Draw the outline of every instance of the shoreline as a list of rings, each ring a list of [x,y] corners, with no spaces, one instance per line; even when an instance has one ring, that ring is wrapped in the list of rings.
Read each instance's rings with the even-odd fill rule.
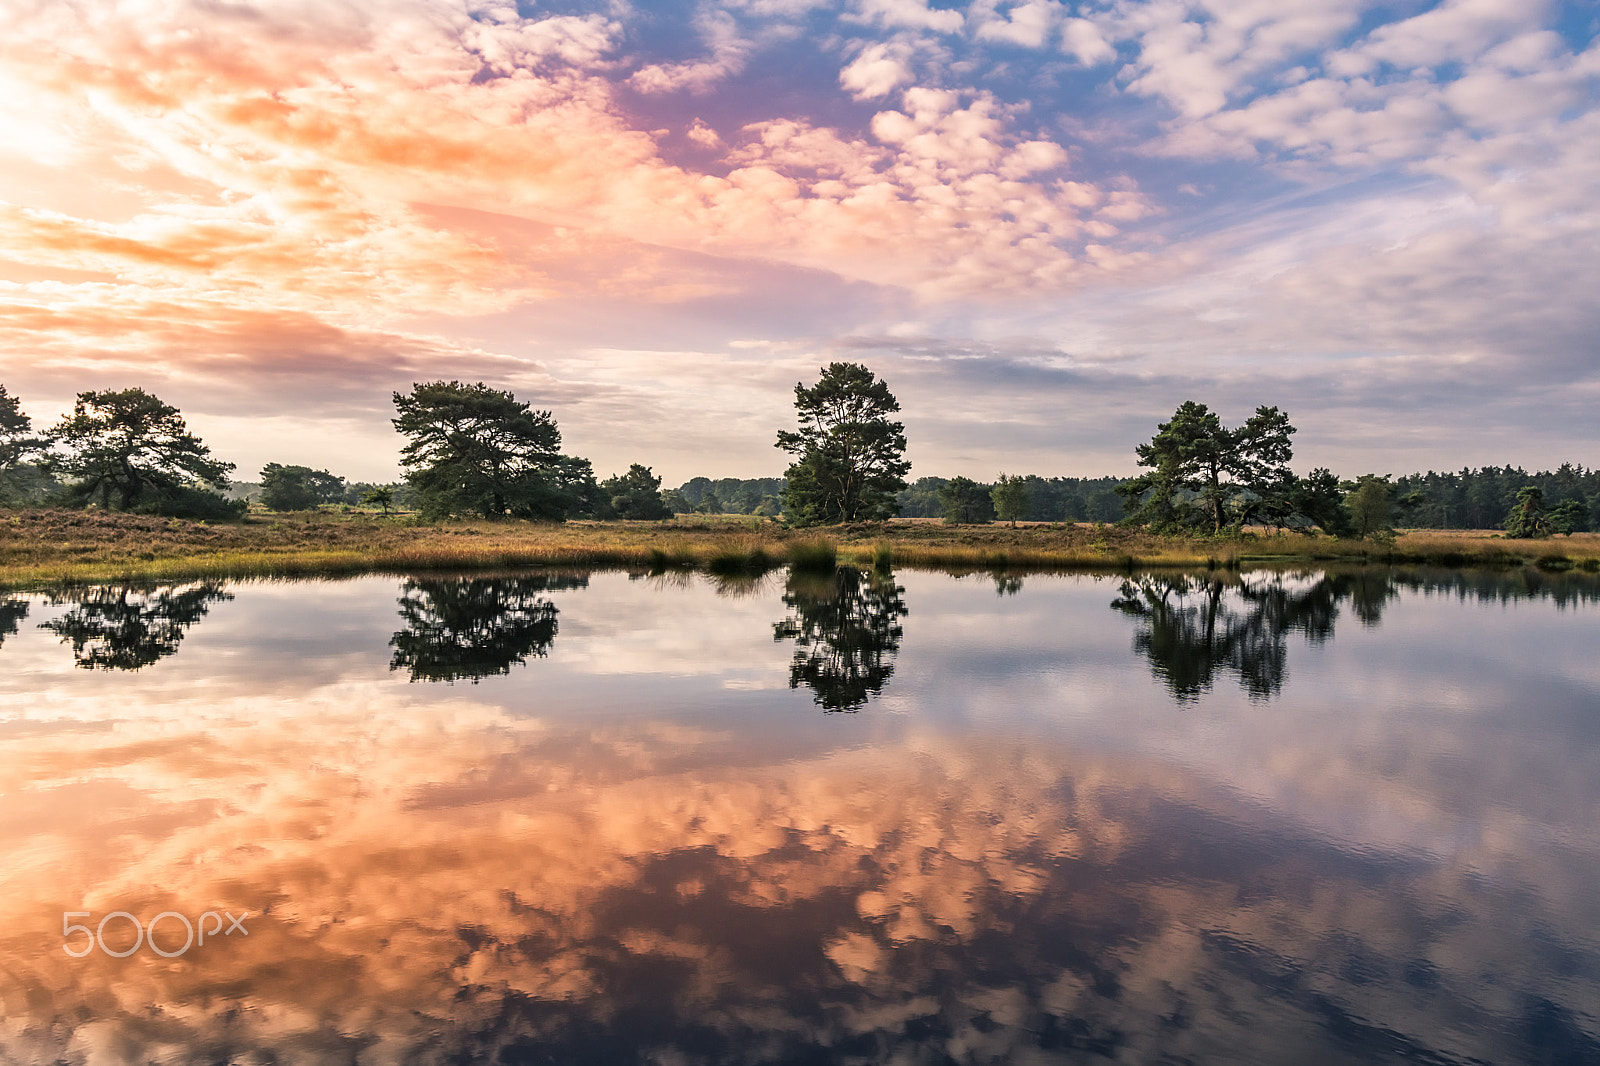
[[[1162,568],[1230,569],[1273,564],[1353,563],[1600,571],[1600,533],[1538,540],[1508,540],[1484,531],[1410,531],[1390,543],[1288,533],[1223,537],[1165,537],[1108,525],[1060,524],[953,526],[929,519],[797,529],[746,516],[685,516],[660,522],[578,521],[560,524],[463,520],[424,524],[411,517],[325,512],[247,516],[242,522],[217,524],[97,511],[25,510],[0,514],[0,589],[13,590],[120,581],[171,581],[225,577],[280,577],[588,566],[654,570],[701,569],[713,573],[751,573],[786,565],[825,567],[837,563],[968,570],[1107,572]]]

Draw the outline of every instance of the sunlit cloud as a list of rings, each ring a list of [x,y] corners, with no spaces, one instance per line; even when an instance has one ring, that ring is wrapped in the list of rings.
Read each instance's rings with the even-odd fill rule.
[[[1511,365],[1534,382],[1566,376],[1581,392],[1596,373],[1582,346],[1594,269],[1580,254],[1597,232],[1595,123],[1600,47],[1565,3],[1451,0],[1417,11],[1322,0],[1251,4],[982,0],[958,9],[911,0],[685,2],[660,15],[611,3],[522,11],[512,4],[387,0],[379,5],[13,5],[0,20],[0,276],[7,383],[41,381],[60,366],[115,362],[160,378],[217,376],[218,366],[174,343],[141,345],[149,320],[261,322],[267,352],[274,322],[316,320],[329,337],[427,336],[437,355],[404,371],[470,377],[486,359],[538,364],[618,347],[652,349],[615,334],[625,318],[661,352],[727,353],[766,314],[765,340],[821,355],[856,333],[1065,350],[1084,365],[1122,364],[1155,394],[1227,387],[1241,358],[1283,393],[1262,398],[1292,407],[1331,357],[1384,381],[1421,365]],[[370,381],[336,345],[319,347],[334,396]],[[658,404],[685,404],[708,380],[689,369],[660,375]],[[829,306],[837,291],[857,293],[830,314],[794,315],[773,296],[776,276],[790,278],[795,306]],[[1544,444],[1526,462],[1558,462],[1559,434],[1502,411]],[[1060,468],[1102,460],[1070,432],[1056,437]],[[770,473],[771,457],[741,445],[734,474]],[[1432,422],[1443,448],[1466,444],[1449,421]],[[924,377],[911,390],[959,404]],[[1500,400],[1487,391],[1464,398],[1489,412]],[[1005,464],[1000,435],[977,451]],[[593,312],[587,337],[565,309]]]

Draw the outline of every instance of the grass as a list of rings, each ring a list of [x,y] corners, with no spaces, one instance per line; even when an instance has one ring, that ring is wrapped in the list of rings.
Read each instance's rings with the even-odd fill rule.
[[[622,566],[657,571],[700,568],[727,577],[749,576],[780,565],[826,571],[841,562],[882,570],[889,566],[1019,570],[1065,569],[1124,570],[1136,567],[1234,568],[1258,562],[1325,561],[1600,570],[1600,534],[1537,541],[1505,540],[1488,533],[1427,531],[1404,534],[1390,543],[1301,536],[1162,537],[1106,525],[953,526],[921,519],[796,531],[742,517],[683,517],[674,521],[546,524],[470,521],[423,524],[411,518],[317,513],[249,517],[238,523],[214,524],[90,511],[28,510],[0,514],[0,588],[36,587],[132,578],[169,579],[518,568],[532,566]]]

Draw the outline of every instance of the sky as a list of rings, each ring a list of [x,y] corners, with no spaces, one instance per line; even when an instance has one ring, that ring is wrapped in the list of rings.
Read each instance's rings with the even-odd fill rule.
[[[40,426],[55,421],[81,390],[141,387],[176,405],[217,455],[251,481],[265,462],[299,463],[370,481],[399,473],[391,394],[426,380],[483,381],[555,414],[568,453],[590,458],[601,478],[639,461],[666,478],[776,476],[788,462],[773,440],[794,423],[793,388],[835,360],[867,363],[901,400],[914,476],[1131,474],[1138,444],[1185,399],[1206,402],[1233,425],[1270,403],[1297,425],[1295,467],[1328,466],[1344,476],[1496,464],[1600,463],[1600,5],[1593,0],[1109,0],[668,0],[658,3],[479,0],[10,0],[0,8],[0,379]]]

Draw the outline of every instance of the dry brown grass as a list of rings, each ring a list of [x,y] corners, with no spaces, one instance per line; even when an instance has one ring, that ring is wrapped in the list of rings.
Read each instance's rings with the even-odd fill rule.
[[[320,513],[286,516],[253,516],[240,523],[213,524],[91,511],[34,510],[0,513],[0,587],[14,588],[127,578],[172,579],[206,576],[260,576],[561,566],[693,567],[742,572],[787,563],[793,555],[814,554],[819,541],[833,545],[840,561],[863,565],[1027,569],[1124,569],[1136,566],[1234,566],[1255,561],[1304,559],[1487,565],[1537,564],[1552,569],[1600,566],[1600,534],[1539,541],[1502,540],[1489,533],[1421,531],[1401,536],[1392,545],[1289,534],[1218,539],[1159,537],[1118,527],[1069,524],[950,526],[935,522],[864,523],[818,530],[786,530],[775,523],[751,518],[683,518],[663,523],[627,522],[547,524],[473,521],[421,524],[409,519]]]

